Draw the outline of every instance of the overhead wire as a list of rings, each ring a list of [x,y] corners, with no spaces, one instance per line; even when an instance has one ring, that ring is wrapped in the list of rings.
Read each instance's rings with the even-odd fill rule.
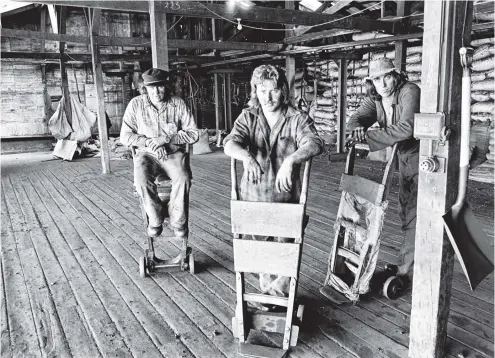
[[[378,4],[373,4],[364,8],[354,13],[334,20],[329,21],[314,25],[298,25],[298,28],[309,29],[329,24],[340,21],[344,19],[352,17],[368,10],[374,7],[381,6]],[[201,5],[214,15],[222,19],[237,25],[237,20],[231,20],[217,13],[201,2],[196,2]],[[287,29],[270,29],[258,27],[242,24],[243,27],[265,31],[287,31]],[[412,15],[400,17],[396,19],[401,19]]]

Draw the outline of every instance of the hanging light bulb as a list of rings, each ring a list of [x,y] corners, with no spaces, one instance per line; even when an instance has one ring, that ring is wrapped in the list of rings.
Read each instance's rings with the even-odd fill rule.
[[[242,26],[240,21],[242,20],[239,18],[237,18],[237,28],[238,30],[242,30]]]

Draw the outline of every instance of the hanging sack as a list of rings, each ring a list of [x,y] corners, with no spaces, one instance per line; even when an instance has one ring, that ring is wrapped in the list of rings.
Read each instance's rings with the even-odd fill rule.
[[[74,131],[71,135],[71,140],[75,140],[79,142],[84,142],[88,140],[91,136],[91,130],[92,126],[96,123],[96,115],[92,113],[89,109],[80,103],[74,96],[70,95],[72,112],[72,126]]]
[[[51,117],[48,123],[49,129],[53,136],[57,139],[64,139],[68,137],[71,133],[73,131],[71,126],[68,121],[65,111],[65,100],[63,95],[60,100],[57,108],[55,112]]]

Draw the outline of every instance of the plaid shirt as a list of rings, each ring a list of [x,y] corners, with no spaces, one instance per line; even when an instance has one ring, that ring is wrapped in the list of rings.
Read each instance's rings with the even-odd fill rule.
[[[232,140],[247,148],[260,165],[263,171],[260,184],[249,183],[244,175],[241,181],[241,199],[248,201],[281,202],[298,202],[301,190],[300,165],[294,167],[294,180],[291,193],[278,193],[275,188],[276,175],[285,158],[290,155],[309,142],[317,144],[323,152],[324,143],[317,133],[312,119],[306,114],[289,106],[271,130],[261,108],[252,108],[244,109],[237,119],[231,132],[224,140],[224,145],[227,141]]]
[[[170,143],[165,145],[168,154],[173,153],[180,149],[180,145],[188,143],[193,144],[198,140],[199,134],[196,122],[186,104],[182,99],[176,96],[170,97],[167,102],[163,103],[162,107],[158,110],[154,107],[149,99],[148,95],[144,94],[132,99],[128,105],[125,112],[121,129],[120,140],[123,145],[130,146],[136,146],[145,150],[145,143],[146,139],[167,135],[171,137]]]

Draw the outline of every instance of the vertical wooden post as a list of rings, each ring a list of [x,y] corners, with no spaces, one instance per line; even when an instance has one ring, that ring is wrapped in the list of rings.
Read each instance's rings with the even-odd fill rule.
[[[225,124],[226,128],[229,132],[231,131],[233,125],[232,120],[231,101],[232,103],[231,92],[231,73],[226,72],[225,77],[224,76],[225,82],[225,94],[226,94],[224,99],[226,116],[225,117]]]
[[[463,33],[468,36],[467,45],[471,31],[472,1],[425,1],[422,71],[421,113],[443,112],[445,116],[445,125],[454,133],[444,146],[438,146],[435,155],[446,160],[446,172],[425,173],[420,171],[419,175],[417,224],[410,336],[409,357],[418,358],[428,357],[435,358],[443,358],[447,332],[447,322],[449,313],[454,259],[453,250],[444,232],[442,216],[454,202],[458,184],[459,160],[461,78],[462,72],[459,56]],[[422,141],[420,147],[420,155],[428,155],[428,141]],[[469,20],[464,24],[465,19]]]
[[[405,71],[406,65],[406,56],[407,42],[407,40],[395,41],[395,67],[401,71]],[[406,8],[408,4],[407,1],[397,1],[397,9],[396,16],[402,17],[406,15]]]
[[[53,33],[58,34],[59,32],[59,30],[57,18],[56,14],[55,5],[53,5],[47,4],[46,6],[48,11],[51,23]]]
[[[64,97],[64,101],[67,120],[68,120],[69,124],[72,124],[71,107],[69,95],[69,89],[67,73],[66,69],[64,56],[65,48],[65,42],[59,42],[60,64],[61,83],[62,87],[62,93]],[[66,34],[66,24],[67,8],[62,5],[60,13],[60,25],[59,34]]]
[[[295,74],[296,70],[295,65],[295,57],[291,55],[286,55],[285,60],[286,76],[288,81],[289,87],[289,96],[292,101],[295,97]],[[291,10],[295,9],[295,2],[292,0],[285,0],[285,9]],[[294,35],[293,25],[286,25],[285,37],[289,37]],[[315,95],[316,97],[316,92]]]
[[[216,128],[217,136],[217,147],[221,147],[221,130],[220,125],[221,127],[220,120],[221,122],[220,100],[220,90],[219,85],[220,87],[219,75],[216,71],[214,74],[214,85],[215,107]]]
[[[100,57],[100,52],[98,42],[101,13],[101,9],[95,8],[92,12],[92,16],[90,16],[91,26],[91,35],[90,39],[92,52],[92,57],[94,80],[96,90],[98,110],[97,112],[99,137],[100,141],[100,149],[102,165],[102,172],[106,174],[110,173],[110,163],[108,139],[108,130],[106,120],[104,97],[103,78],[102,67]]]
[[[337,105],[338,109],[337,124],[337,133],[336,154],[343,154],[346,137],[346,121],[347,99],[347,59],[340,59],[338,62],[339,67],[338,86],[338,101]]]
[[[45,33],[46,31],[46,22],[47,12],[47,8],[43,6],[41,10],[40,27],[40,32]],[[45,52],[45,39],[42,39],[40,42],[40,52]]]
[[[158,1],[149,0],[150,25],[151,35],[152,57],[152,64],[154,68],[159,68],[165,70],[169,70],[168,50],[167,29],[166,13],[163,7],[163,3]]]
[[[223,79],[222,93],[223,99],[224,120],[224,128],[227,132],[229,129],[228,129],[227,102],[227,97],[226,86],[227,88],[226,79],[226,75],[227,74],[223,73],[221,75]]]

